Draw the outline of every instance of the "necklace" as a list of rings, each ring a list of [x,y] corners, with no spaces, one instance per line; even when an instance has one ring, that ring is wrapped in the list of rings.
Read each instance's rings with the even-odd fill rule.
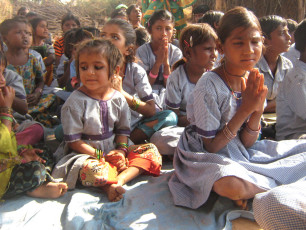
[[[225,68],[225,64],[223,64],[223,70],[226,80],[231,92],[232,96],[237,100],[241,100],[242,98],[243,97],[238,98],[235,93],[231,86],[229,81],[227,77],[227,72]],[[244,77],[245,74],[244,72],[244,75],[240,76],[243,77]]]
[[[243,73],[245,74],[239,75],[235,75],[228,72],[225,66],[225,62],[223,65],[223,68],[226,73],[227,74],[234,77],[240,77],[240,78],[245,76],[246,72]]]

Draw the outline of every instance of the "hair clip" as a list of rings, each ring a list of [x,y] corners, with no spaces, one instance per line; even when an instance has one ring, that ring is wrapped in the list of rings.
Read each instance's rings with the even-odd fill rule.
[[[189,43],[185,40],[183,40],[183,41],[187,47],[190,47]]]
[[[194,37],[190,36],[190,46],[192,49],[193,45],[193,38]]]

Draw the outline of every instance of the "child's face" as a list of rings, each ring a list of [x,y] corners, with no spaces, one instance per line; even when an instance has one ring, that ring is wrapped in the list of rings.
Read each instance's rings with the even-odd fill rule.
[[[48,38],[49,34],[48,36],[48,26],[46,21],[42,21],[37,25],[35,33],[35,36],[42,38]]]
[[[62,26],[62,29],[64,33],[71,29],[76,28],[78,27],[77,23],[73,20],[68,20],[67,22],[66,20]]]
[[[101,38],[108,40],[114,44],[121,52],[124,56],[129,55],[128,48],[125,44],[126,40],[123,32],[119,27],[118,25],[114,24],[108,24],[104,26],[101,33]]]
[[[261,57],[262,49],[263,46],[262,41],[262,37],[260,32],[257,28],[251,27],[250,28],[238,27],[232,31],[230,35],[221,46],[221,53],[224,53],[225,57],[225,61],[230,64],[232,68],[240,69],[242,71],[248,71],[252,69]]]
[[[32,42],[32,30],[30,26],[24,23],[17,23],[8,33],[8,34],[4,36],[4,40],[8,47],[15,48],[27,48],[31,46]]]
[[[213,66],[217,56],[216,43],[214,39],[209,39],[208,41],[202,44],[200,44],[191,49],[189,61],[188,59],[188,63],[189,62],[196,67],[211,70]]]
[[[273,50],[275,53],[280,54],[284,52],[287,52],[291,44],[291,37],[288,30],[287,26],[279,25],[274,31],[270,33],[270,39],[268,38],[265,39],[265,43],[267,47],[267,50]]]
[[[6,81],[4,77],[4,73],[5,67],[1,62],[0,65],[0,88],[2,88],[6,85]]]
[[[91,92],[99,92],[104,90],[111,85],[111,81],[109,78],[109,68],[107,60],[102,54],[83,51],[85,52],[80,53],[79,56],[79,71],[80,79],[83,85]]]
[[[129,20],[133,22],[134,21],[141,21],[142,14],[140,9],[139,7],[137,8],[133,8],[130,13],[129,18]]]
[[[158,43],[162,44],[162,41],[164,37],[166,37],[168,38],[168,42],[170,42],[173,35],[173,23],[169,20],[158,20],[152,25],[150,35],[151,33],[151,38],[153,43]]]

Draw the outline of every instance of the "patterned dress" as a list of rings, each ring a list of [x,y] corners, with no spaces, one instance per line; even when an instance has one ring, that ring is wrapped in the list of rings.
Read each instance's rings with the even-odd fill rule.
[[[224,147],[216,153],[211,153],[206,150],[201,137],[210,138],[214,138],[218,131],[224,127],[225,123],[229,122],[236,112],[242,101],[232,96],[229,88],[218,74],[211,72],[206,72],[198,82],[190,99],[190,107],[188,104],[187,115],[191,124],[187,126],[179,141],[174,157],[174,164],[175,172],[168,183],[176,205],[184,206],[195,209],[204,204],[207,200],[212,190],[214,183],[221,178],[227,176],[234,176],[255,184],[259,187],[268,190],[283,184],[287,184],[292,183],[306,176],[305,164],[306,154],[306,140],[291,140],[278,142],[266,140],[258,141],[250,148],[245,148],[240,139],[239,134]],[[236,91],[236,97],[240,99],[241,93]]]
[[[33,93],[36,87],[36,81],[43,78],[43,74],[41,68],[41,67],[36,58],[35,58],[30,52],[28,61],[25,65],[19,66],[14,66],[11,64],[8,65],[7,68],[16,72],[21,76],[22,76],[23,80],[24,87],[27,95]],[[37,120],[44,124],[45,125],[50,126],[49,122],[48,121],[50,117],[48,113],[44,113],[52,104],[55,100],[56,96],[52,94],[43,94],[37,104],[28,108],[28,113],[37,118]]]

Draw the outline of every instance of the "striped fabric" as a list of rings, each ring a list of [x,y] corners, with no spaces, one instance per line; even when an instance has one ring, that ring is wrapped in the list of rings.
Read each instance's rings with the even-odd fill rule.
[[[61,57],[64,53],[64,37],[61,37],[61,38],[56,41],[55,40],[54,46],[55,54],[56,56]]]

